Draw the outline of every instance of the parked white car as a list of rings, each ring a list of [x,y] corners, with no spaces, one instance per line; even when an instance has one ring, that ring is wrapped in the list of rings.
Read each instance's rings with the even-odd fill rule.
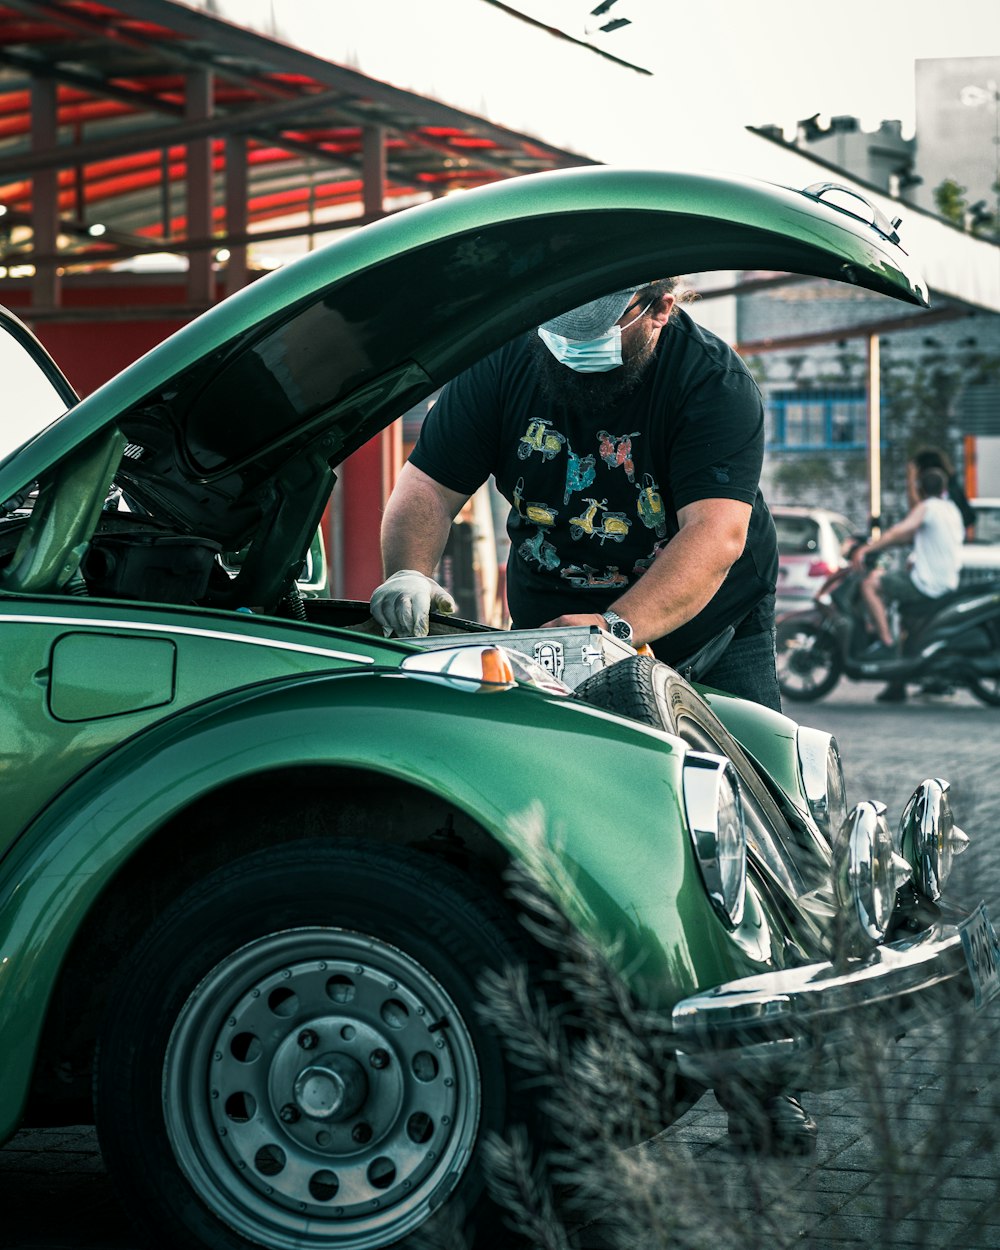
[[[770,509],[776,526],[779,555],[779,567],[776,597],[777,614],[806,607],[827,578],[846,564],[845,544],[852,536],[853,528],[849,520],[842,514],[823,508],[771,505]]]
[[[996,579],[1000,581],[1000,498],[981,497],[969,500],[977,514],[974,537],[963,545],[962,555],[961,585]]]

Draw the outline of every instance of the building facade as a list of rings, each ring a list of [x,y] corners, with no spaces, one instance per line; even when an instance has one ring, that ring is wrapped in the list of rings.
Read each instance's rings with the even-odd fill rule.
[[[862,530],[870,522],[867,477],[870,337],[864,329],[886,318],[885,302],[854,288],[808,281],[738,298],[738,337],[765,395],[768,425],[765,488],[773,502],[834,506]],[[865,131],[856,117],[833,117],[825,126],[815,117],[800,122],[794,144],[828,166],[834,181],[838,170],[899,201],[905,245],[908,216],[940,213],[938,187],[950,180],[957,211],[947,228],[1000,239],[1000,56],[917,61],[916,66],[916,134],[904,138],[899,121],[883,121],[876,131]],[[964,476],[970,494],[1000,495],[1000,316],[932,291],[933,320],[902,307],[878,335],[883,521],[889,524],[904,512],[903,470],[906,458],[917,446],[931,444],[944,449]],[[794,345],[782,350],[756,350],[793,334]]]

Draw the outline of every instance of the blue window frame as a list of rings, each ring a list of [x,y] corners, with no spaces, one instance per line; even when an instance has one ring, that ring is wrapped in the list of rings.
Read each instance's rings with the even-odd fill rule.
[[[786,451],[858,450],[866,446],[867,409],[865,392],[857,390],[828,391],[789,390],[771,392],[767,398],[767,440],[769,448]]]

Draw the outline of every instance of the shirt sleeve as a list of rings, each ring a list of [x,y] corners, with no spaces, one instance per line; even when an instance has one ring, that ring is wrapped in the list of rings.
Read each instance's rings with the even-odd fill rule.
[[[487,480],[496,465],[502,418],[498,356],[491,356],[479,362],[447,384],[425,418],[409,461],[445,488],[470,496]]]
[[[668,450],[671,492],[675,510],[702,499],[727,498],[753,504],[756,498],[764,452],[764,412],[760,392],[750,375],[738,369],[718,369],[699,381],[689,394],[681,398],[677,431]]]

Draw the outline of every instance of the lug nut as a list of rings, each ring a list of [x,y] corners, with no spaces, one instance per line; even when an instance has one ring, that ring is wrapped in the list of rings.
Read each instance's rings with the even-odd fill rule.
[[[315,1031],[311,1029],[305,1029],[298,1035],[298,1043],[301,1048],[307,1050],[314,1049],[318,1043],[318,1037]]]
[[[279,1116],[282,1122],[288,1124],[292,1124],[299,1120],[301,1114],[298,1108],[293,1104],[286,1104],[280,1109]]]
[[[390,1059],[388,1051],[382,1048],[377,1048],[370,1054],[370,1062],[372,1067],[376,1069],[383,1069],[388,1066]]]
[[[370,1141],[372,1137],[373,1131],[370,1125],[364,1122],[360,1122],[353,1127],[352,1132],[352,1139],[357,1143],[364,1144]]]

